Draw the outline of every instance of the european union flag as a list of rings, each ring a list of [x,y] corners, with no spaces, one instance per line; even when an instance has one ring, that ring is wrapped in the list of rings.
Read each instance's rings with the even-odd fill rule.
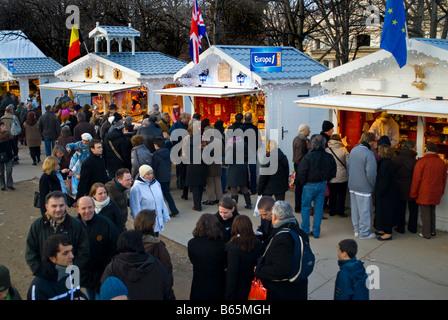
[[[387,0],[385,16],[381,40],[380,48],[389,51],[395,58],[400,68],[406,64],[407,58],[407,40],[406,19],[406,15],[403,0]]]

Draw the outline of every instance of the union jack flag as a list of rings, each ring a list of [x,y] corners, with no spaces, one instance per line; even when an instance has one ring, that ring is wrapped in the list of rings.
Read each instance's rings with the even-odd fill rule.
[[[199,61],[199,52],[202,51],[202,45],[201,41],[202,37],[206,35],[206,29],[201,13],[200,9],[198,5],[197,0],[194,0],[192,16],[191,28],[190,37],[190,46],[189,53],[192,60],[196,65]]]

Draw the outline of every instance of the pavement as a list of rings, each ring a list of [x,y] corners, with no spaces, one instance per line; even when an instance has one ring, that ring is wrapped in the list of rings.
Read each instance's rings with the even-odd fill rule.
[[[404,234],[394,233],[393,240],[383,242],[376,239],[363,240],[358,238],[354,238],[353,229],[350,217],[329,216],[324,214],[327,219],[322,220],[320,237],[316,239],[310,236],[310,245],[316,256],[316,263],[315,268],[309,279],[309,300],[333,300],[334,286],[338,270],[337,255],[337,245],[340,240],[352,238],[358,242],[358,251],[357,258],[363,261],[370,277],[370,300],[448,300],[448,233],[440,231],[432,239],[424,239],[408,232]],[[188,200],[181,199],[181,191],[175,187],[173,174],[171,192],[178,208],[181,213],[165,223],[165,229],[160,234],[186,247],[192,236],[192,232],[198,219],[202,213],[217,213],[217,206],[203,206],[202,212],[192,211],[192,196],[190,192]],[[41,163],[37,166],[33,166],[27,147],[19,144],[19,153],[20,163],[14,166],[13,177],[16,182],[34,179],[42,174]],[[250,217],[255,228],[260,224],[260,217],[255,217],[252,210],[244,209],[244,199],[240,195],[238,211]],[[285,199],[293,205],[294,201],[294,192],[288,191]],[[132,216],[129,215],[128,227],[132,228]],[[350,215],[349,201],[345,212]],[[45,152],[42,144],[42,161],[45,157]],[[300,214],[295,214],[296,218],[301,222]],[[257,198],[254,194],[252,198],[253,205]]]

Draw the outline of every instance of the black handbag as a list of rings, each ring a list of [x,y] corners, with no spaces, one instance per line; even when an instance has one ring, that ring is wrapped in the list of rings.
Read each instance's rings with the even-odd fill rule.
[[[34,199],[33,204],[35,208],[39,208],[39,210],[41,206],[40,205],[40,193],[37,191],[35,191],[34,195]]]

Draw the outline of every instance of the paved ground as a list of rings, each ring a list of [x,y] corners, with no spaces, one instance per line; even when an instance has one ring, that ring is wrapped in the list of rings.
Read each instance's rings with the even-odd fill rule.
[[[448,300],[448,279],[447,275],[448,259],[448,233],[439,231],[436,236],[429,240],[423,239],[416,234],[403,234],[393,233],[393,241],[381,242],[375,239],[365,240],[357,240],[359,248],[357,258],[363,261],[366,267],[371,268],[372,289],[371,294],[371,300]],[[337,258],[337,243],[341,240],[347,238],[353,238],[353,231],[350,218],[330,217],[322,222],[322,231],[319,239],[311,238],[311,247],[316,255],[317,261],[315,269],[309,280],[309,299],[316,300],[332,300],[335,278],[338,271]],[[160,234],[185,247],[188,241],[192,237],[191,233],[201,213],[192,210],[192,197],[190,193],[189,200],[180,199],[180,190],[172,188],[173,197],[181,213],[170,221],[165,224],[165,230]],[[27,148],[20,147],[21,164],[14,168],[14,179],[18,181],[29,180],[40,176],[42,168],[31,165]],[[256,228],[261,218],[253,216],[253,212],[244,208],[244,200],[240,197],[239,209],[240,213],[248,215]],[[215,213],[218,208],[214,206],[203,206],[203,213]],[[286,200],[293,201],[293,193],[288,191]],[[252,196],[252,201],[255,202],[257,196]],[[296,214],[297,219],[301,222],[300,215]],[[348,208],[346,213],[350,213]]]

